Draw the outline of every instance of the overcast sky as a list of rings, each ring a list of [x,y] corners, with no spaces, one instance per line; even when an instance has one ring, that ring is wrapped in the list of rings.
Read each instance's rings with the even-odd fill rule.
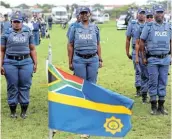
[[[65,5],[69,4],[69,5],[73,3],[81,4],[85,3],[86,4],[95,4],[97,3],[107,5],[118,5],[129,4],[133,2],[135,2],[135,3],[140,5],[145,4],[147,0],[2,0],[7,3],[8,3],[12,6],[16,6],[20,4],[24,3],[31,6],[37,4],[35,3],[44,4],[48,4],[61,5]],[[161,1],[163,0],[158,0]]]

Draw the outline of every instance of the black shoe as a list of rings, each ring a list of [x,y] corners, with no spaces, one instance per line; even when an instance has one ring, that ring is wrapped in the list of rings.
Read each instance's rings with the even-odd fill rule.
[[[141,96],[141,90],[140,92],[141,88],[139,85],[137,88],[136,86],[136,95],[134,96],[138,97]]]
[[[144,92],[142,94],[142,100],[143,104],[148,103],[147,100],[147,94],[148,93]]]
[[[21,115],[20,113],[21,118],[25,119],[27,117],[26,112],[27,112],[28,104],[21,104]]]
[[[157,101],[151,101],[151,113],[150,111],[151,115],[157,115]]]
[[[159,114],[168,115],[168,113],[164,108],[164,104],[165,100],[158,100],[158,112]]]
[[[9,106],[10,108],[11,113],[10,116],[12,118],[17,118],[16,110],[17,106],[18,105],[11,105]]]

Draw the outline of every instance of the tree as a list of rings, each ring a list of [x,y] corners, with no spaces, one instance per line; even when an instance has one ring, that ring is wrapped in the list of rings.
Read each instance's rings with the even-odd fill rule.
[[[15,7],[17,8],[28,9],[29,7],[29,6],[25,4],[21,4]]]
[[[94,5],[93,6],[94,10],[101,10],[99,11],[104,10],[104,6],[100,4],[96,4]]]
[[[10,8],[10,4],[8,4],[2,1],[0,1],[2,7],[3,6],[6,8]]]

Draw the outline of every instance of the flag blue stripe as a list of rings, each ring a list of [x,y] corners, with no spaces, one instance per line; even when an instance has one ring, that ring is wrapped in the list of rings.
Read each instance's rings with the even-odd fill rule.
[[[87,109],[71,106],[66,105],[54,102],[49,101],[49,128],[54,129],[70,132],[82,134],[86,134],[98,136],[104,136],[121,137],[125,136],[127,133],[131,128],[131,124],[130,120],[131,116],[130,115],[120,114],[113,114],[105,113]],[[113,116],[117,117],[115,118],[121,119],[122,124],[124,125],[121,131],[122,132],[118,132],[114,135],[109,132],[106,132],[104,125],[106,121],[106,118],[109,118]]]
[[[135,102],[131,99],[121,95],[115,92],[113,92],[107,89],[105,89],[99,86],[94,84],[90,84],[88,81],[84,81],[83,90],[82,90],[84,94],[86,99],[89,100],[100,103],[103,103],[113,105],[119,105],[124,106],[130,109],[132,109],[132,107],[134,103]]]

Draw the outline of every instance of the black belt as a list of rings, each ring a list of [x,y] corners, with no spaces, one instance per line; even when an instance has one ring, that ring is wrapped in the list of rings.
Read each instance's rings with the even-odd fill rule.
[[[18,60],[19,61],[30,57],[30,54],[26,54],[28,55],[17,56],[7,55],[5,56],[9,59]]]
[[[164,58],[168,56],[170,54],[157,55],[151,55],[147,54],[147,58],[154,57],[163,59]]]
[[[40,30],[33,30],[33,32],[38,32]]]
[[[95,56],[97,53],[91,54],[87,54],[83,55],[85,54],[80,54],[76,52],[76,55],[85,59],[88,59]]]

